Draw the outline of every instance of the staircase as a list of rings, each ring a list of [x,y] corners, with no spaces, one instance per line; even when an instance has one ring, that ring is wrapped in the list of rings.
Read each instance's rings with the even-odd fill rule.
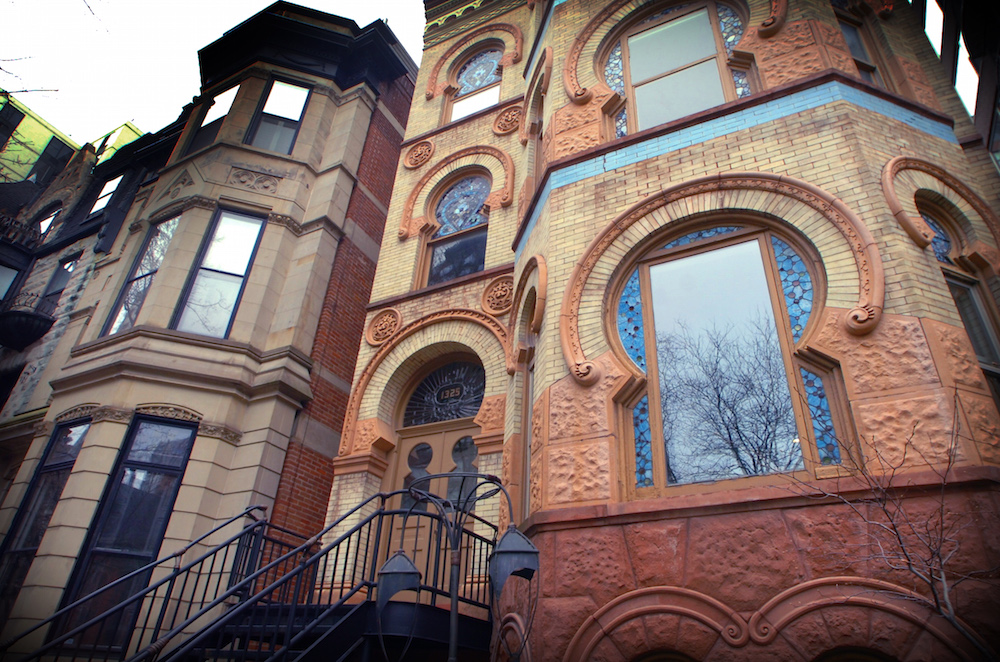
[[[45,621],[0,646],[0,660],[95,660],[192,662],[196,660],[380,660],[383,647],[393,661],[406,650],[408,659],[443,659],[449,631],[450,592],[458,591],[460,660],[488,660],[491,631],[487,565],[496,540],[497,527],[472,514],[462,533],[460,586],[449,586],[450,554],[442,516],[415,509],[390,509],[387,502],[398,493],[375,495],[309,539],[265,521],[262,507],[251,508],[208,532],[177,553],[158,560],[65,607]],[[419,590],[401,594],[377,613],[378,568],[396,550],[404,546],[418,561],[421,577]]]

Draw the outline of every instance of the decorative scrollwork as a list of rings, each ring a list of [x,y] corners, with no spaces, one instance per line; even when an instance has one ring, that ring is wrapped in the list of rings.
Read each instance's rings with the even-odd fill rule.
[[[427,140],[423,140],[412,145],[404,158],[403,164],[406,169],[415,169],[420,167],[429,161],[433,154],[435,149],[434,142]]]
[[[168,418],[185,421],[198,422],[202,420],[203,415],[193,410],[177,405],[153,403],[138,405],[135,409],[135,413],[164,418]]]
[[[275,193],[277,189],[280,178],[275,177],[264,173],[259,173],[245,169],[239,168],[232,168],[227,183],[231,185],[237,185],[248,189],[265,193]]]
[[[501,315],[509,311],[513,303],[514,285],[512,275],[503,275],[492,280],[486,287],[482,296],[482,306],[484,311],[492,315]]]
[[[401,315],[397,309],[389,308],[381,311],[374,316],[366,329],[365,338],[368,343],[373,346],[378,346],[382,344],[392,336],[401,327]]]
[[[519,105],[504,108],[496,117],[493,124],[493,130],[496,135],[506,135],[514,132],[519,128],[522,115],[522,107]]]
[[[202,436],[219,439],[233,445],[237,445],[242,437],[242,433],[227,426],[210,424],[202,422],[198,428],[198,436]]]
[[[771,0],[769,16],[762,22],[758,28],[758,35],[763,38],[769,38],[775,35],[782,27],[786,21],[788,4],[788,0]]]

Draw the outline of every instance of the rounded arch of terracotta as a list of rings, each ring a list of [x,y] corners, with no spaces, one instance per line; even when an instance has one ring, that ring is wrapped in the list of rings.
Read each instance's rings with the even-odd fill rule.
[[[416,372],[429,361],[448,354],[476,354],[486,369],[485,397],[505,395],[507,387],[506,361],[508,354],[508,333],[506,327],[493,317],[482,312],[469,309],[453,309],[433,313],[409,323],[397,331],[369,360],[357,379],[347,405],[345,430],[341,441],[340,456],[364,452],[381,441],[382,450],[388,450],[392,445],[391,439],[400,398]]]
[[[838,231],[816,247],[823,264],[830,264],[847,255],[853,259],[857,275],[827,274],[826,305],[850,309],[844,318],[845,330],[854,335],[864,335],[874,330],[881,318],[885,294],[884,272],[874,238],[859,217],[838,198],[814,185],[782,175],[758,172],[733,172],[699,178],[672,186],[637,203],[610,222],[594,239],[577,262],[564,294],[560,314],[562,321],[560,333],[564,357],[572,375],[580,384],[593,385],[601,378],[599,366],[588,358],[599,356],[611,348],[606,327],[588,328],[581,336],[580,319],[603,319],[607,297],[626,257],[652,235],[671,224],[697,216],[723,219],[726,212],[754,212],[783,221],[807,237],[823,233],[832,226]]]
[[[544,257],[536,254],[530,257],[526,262],[517,281],[511,310],[508,335],[511,339],[510,346],[511,354],[508,359],[508,373],[512,375],[516,372],[516,365],[519,361],[518,353],[520,341],[527,333],[523,311],[524,303],[528,292],[534,289],[535,295],[534,310],[528,324],[531,333],[536,334],[540,333],[545,313],[547,297],[547,266]]]
[[[809,656],[814,657],[826,651],[812,649],[817,645],[814,640],[801,639],[809,630],[785,628],[807,614],[836,610],[838,622],[844,618],[846,608],[854,611],[859,618],[866,620],[876,611],[893,618],[880,620],[880,627],[886,629],[895,627],[904,638],[915,626],[922,628],[952,653],[955,659],[971,662],[979,658],[979,652],[958,630],[930,608],[925,598],[905,588],[885,581],[855,577],[826,577],[805,582],[778,593],[747,618],[724,603],[698,591],[672,586],[657,586],[637,589],[614,598],[585,620],[573,637],[563,657],[564,662],[587,659],[605,640],[612,644],[609,650],[615,650],[616,630],[628,631],[631,621],[661,615],[675,615],[692,619],[714,631],[732,648],[741,648],[751,643],[766,646],[780,635]],[[657,646],[667,646],[682,653],[688,653],[678,631],[674,641],[656,641]],[[858,640],[849,644],[868,647],[867,633],[858,630]],[[886,632],[881,632],[882,639],[894,639]],[[969,631],[970,626],[961,624]]]
[[[598,72],[603,66],[598,61],[598,55],[611,35],[623,22],[628,23],[635,12],[650,9],[652,4],[647,0],[614,0],[594,16],[574,39],[563,67],[563,80],[566,94],[575,104],[588,104],[596,95],[601,98],[613,93]],[[756,2],[749,8],[740,0],[735,1],[749,17],[747,25],[759,24],[780,14],[772,14],[772,4]],[[666,6],[675,2],[654,3]],[[773,11],[780,12],[780,6]]]
[[[519,128],[519,139],[522,145],[526,145],[534,122],[536,118],[533,110],[536,106],[541,107],[541,99],[548,93],[549,85],[551,81],[553,64],[553,48],[549,46],[543,49],[532,73],[522,104],[521,120]]]
[[[441,71],[449,72],[457,62],[480,47],[481,42],[491,39],[502,41],[504,48],[504,54],[500,61],[501,67],[517,63],[522,59],[523,43],[523,34],[520,28],[515,25],[506,23],[492,23],[473,30],[446,50],[435,63],[429,75],[425,97],[428,101],[445,92],[450,84],[446,74],[442,80]]]
[[[935,234],[920,216],[918,198],[937,196],[960,213],[950,215],[952,220],[961,228],[963,252],[981,267],[986,267],[994,273],[1000,273],[1000,220],[987,203],[967,185],[944,169],[925,160],[901,156],[889,160],[883,168],[881,180],[884,195],[895,219],[917,246],[923,249],[930,245]]]
[[[433,210],[428,209],[428,204],[439,190],[440,185],[453,177],[459,171],[467,169],[471,171],[488,171],[492,179],[491,192],[486,201],[486,205],[491,208],[495,206],[506,207],[510,206],[513,200],[514,172],[513,160],[504,150],[488,145],[478,145],[462,149],[453,153],[441,160],[427,171],[413,188],[405,203],[398,235],[400,240],[404,240],[432,227]]]

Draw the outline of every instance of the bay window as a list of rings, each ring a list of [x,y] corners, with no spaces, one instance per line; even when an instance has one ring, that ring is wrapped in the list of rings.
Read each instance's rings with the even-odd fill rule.
[[[141,252],[132,268],[131,274],[122,291],[106,326],[105,335],[115,334],[133,327],[155,276],[162,262],[173,234],[180,219],[177,217],[158,224],[151,229]]]
[[[275,80],[271,84],[267,92],[263,106],[255,118],[247,142],[256,147],[286,154],[291,154],[310,92],[309,88],[281,81]]]

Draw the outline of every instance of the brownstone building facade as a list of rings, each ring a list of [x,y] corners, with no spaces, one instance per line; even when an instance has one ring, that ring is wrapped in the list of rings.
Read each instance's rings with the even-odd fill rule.
[[[333,523],[377,491],[401,488],[427,473],[473,470],[500,475],[513,497],[515,522],[541,550],[537,610],[527,643],[533,660],[978,660],[997,656],[1000,444],[998,298],[1000,179],[987,143],[997,84],[977,125],[970,120],[923,31],[921,6],[859,1],[426,0],[425,50],[406,132],[332,483],[327,522]],[[995,77],[996,56],[986,45],[980,72]],[[501,636],[515,642],[524,623],[509,618]],[[506,519],[500,503],[487,503],[480,514]],[[506,610],[524,609],[524,594],[501,601]],[[996,18],[984,4],[979,15],[985,25]]]

